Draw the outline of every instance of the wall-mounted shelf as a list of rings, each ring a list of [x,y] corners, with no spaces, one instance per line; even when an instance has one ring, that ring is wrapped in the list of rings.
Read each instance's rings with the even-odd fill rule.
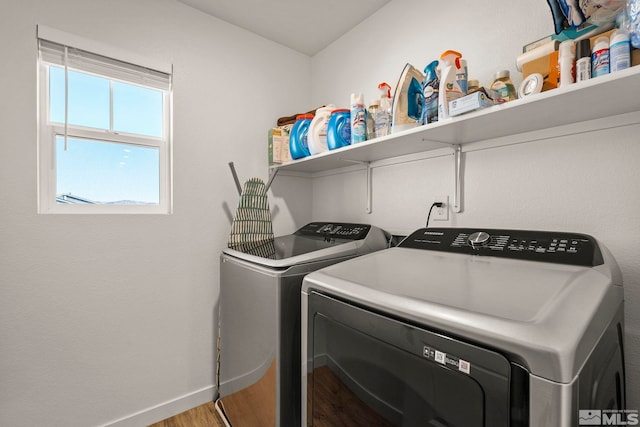
[[[621,71],[564,87],[445,120],[441,122],[418,127],[336,150],[323,153],[302,159],[283,165],[273,166],[273,169],[311,173],[345,167],[352,162],[370,162],[394,157],[507,136],[608,117],[640,110],[640,65]]]

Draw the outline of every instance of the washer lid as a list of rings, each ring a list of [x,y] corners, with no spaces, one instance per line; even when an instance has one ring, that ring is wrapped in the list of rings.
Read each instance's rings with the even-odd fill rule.
[[[292,266],[316,261],[346,257],[381,249],[387,248],[387,240],[384,231],[368,224],[312,222],[302,227],[293,234],[277,237],[273,240],[266,241],[253,251],[243,252],[228,248],[223,249],[223,253],[238,258],[260,265],[272,268],[287,268]],[[265,252],[272,255],[268,257],[264,257]]]
[[[223,249],[223,253],[238,258],[260,265],[273,268],[285,268],[300,264],[327,259],[342,257],[356,254],[359,248],[363,246],[363,241],[357,241],[341,239],[325,239],[321,237],[317,238],[292,234],[283,236],[277,237],[272,241],[265,242],[264,245],[272,246],[269,251],[274,254],[273,258],[268,258],[227,248]]]
[[[547,263],[406,248],[393,248],[321,269],[306,276],[303,285],[303,293],[314,289],[386,313],[497,348],[516,356],[536,374],[555,381],[570,382],[592,347],[622,302],[622,286],[612,286],[612,279],[605,268],[593,268],[562,264]],[[601,322],[594,329],[594,322]]]

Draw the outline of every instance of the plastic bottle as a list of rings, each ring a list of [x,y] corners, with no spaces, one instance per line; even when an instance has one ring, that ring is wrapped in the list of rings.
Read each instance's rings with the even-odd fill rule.
[[[366,111],[363,93],[359,94],[351,94],[351,107],[350,111],[351,115],[351,144],[355,144],[366,140]]]
[[[609,49],[609,38],[606,36],[602,36],[597,38],[592,51],[592,78],[608,74],[609,72],[609,58],[610,54]]]
[[[350,109],[337,109],[332,111],[329,119],[327,131],[327,145],[330,150],[334,150],[351,144],[350,112]]]
[[[438,74],[438,70],[439,60],[434,60],[424,68],[425,77],[422,83],[424,99],[424,105],[422,111],[422,117],[421,124],[433,123],[438,121],[438,103],[440,80]]]
[[[380,104],[376,115],[374,118],[375,133],[376,137],[385,136],[391,134],[392,112],[392,101],[390,91],[391,87],[385,82],[378,84],[378,88],[381,92]]]
[[[469,94],[476,91],[480,89],[480,85],[479,80],[475,79],[469,79],[468,81],[467,94]]]
[[[293,126],[290,135],[290,139],[289,141],[291,157],[294,159],[298,159],[306,157],[310,155],[308,144],[308,133],[311,122],[314,117],[312,114],[304,114],[296,116],[296,121]]]
[[[496,72],[494,80],[490,86],[490,89],[494,91],[495,95],[495,101],[498,103],[502,103],[514,100],[517,98],[516,91],[510,77],[510,73],[507,69]]]
[[[372,102],[367,110],[366,119],[366,140],[374,139],[376,137],[375,130],[375,117],[379,115],[378,113],[379,107],[379,99]]]
[[[438,121],[449,118],[449,101],[460,98],[466,94],[467,78],[467,70],[466,61],[462,59],[462,55],[458,52],[449,50],[444,52],[441,56],[441,60],[439,64],[440,74],[440,78],[438,102]]]
[[[611,33],[609,55],[610,53],[610,72],[613,73],[613,72],[628,68],[630,65],[630,37],[629,32],[624,29],[619,29]]]
[[[629,21],[627,25],[630,33],[631,45],[635,48],[640,48],[640,0],[627,0],[627,12]]]
[[[575,44],[573,40],[567,40],[560,43],[559,47],[558,60],[559,70],[560,72],[559,87],[566,86],[575,82],[575,61],[576,55],[575,48]]]
[[[583,39],[578,42],[576,50],[576,82],[587,80],[591,78],[591,54],[590,43],[589,39]]]
[[[317,154],[328,150],[327,141],[327,131],[328,123],[331,113],[335,109],[335,105],[330,104],[328,105],[317,109],[315,115],[310,125],[308,135],[308,147],[311,155]]]

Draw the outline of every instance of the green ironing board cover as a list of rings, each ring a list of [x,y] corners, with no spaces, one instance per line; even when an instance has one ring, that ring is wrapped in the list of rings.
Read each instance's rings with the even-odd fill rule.
[[[275,259],[275,250],[273,229],[265,183],[259,178],[254,177],[245,182],[238,206],[233,221],[228,243],[229,248],[253,255],[271,259]]]

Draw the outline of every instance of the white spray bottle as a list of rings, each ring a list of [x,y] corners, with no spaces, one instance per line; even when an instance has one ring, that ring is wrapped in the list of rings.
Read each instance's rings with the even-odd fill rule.
[[[467,66],[465,61],[459,52],[448,50],[441,55],[441,60],[439,65],[440,73],[440,80],[438,104],[438,120],[440,121],[449,117],[449,102],[466,95],[467,87]]]
[[[384,136],[391,134],[392,112],[392,101],[390,91],[391,87],[385,82],[378,84],[378,88],[381,92],[381,96],[378,111],[376,117],[374,117],[375,129],[375,133],[376,137]]]

